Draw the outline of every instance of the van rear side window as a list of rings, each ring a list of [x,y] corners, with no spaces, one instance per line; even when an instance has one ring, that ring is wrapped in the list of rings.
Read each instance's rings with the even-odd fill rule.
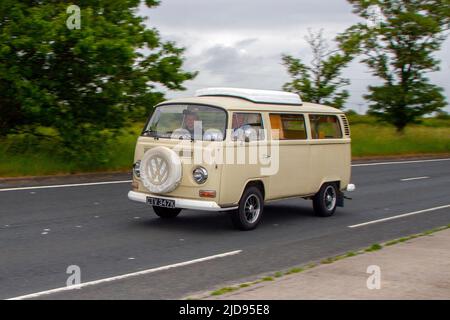
[[[297,114],[270,114],[270,118],[272,133],[272,139],[279,140],[303,140],[307,139],[306,129],[305,124],[305,119],[303,115]]]
[[[309,115],[312,137],[314,139],[337,139],[342,138],[342,133],[339,122],[337,116],[333,115]]]

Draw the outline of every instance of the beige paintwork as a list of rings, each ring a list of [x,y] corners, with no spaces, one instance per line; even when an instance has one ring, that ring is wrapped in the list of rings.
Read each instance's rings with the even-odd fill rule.
[[[261,176],[259,165],[239,164],[202,164],[208,171],[209,176],[205,184],[199,185],[192,179],[192,171],[199,165],[187,164],[190,154],[182,156],[183,174],[180,185],[172,192],[160,196],[209,201],[214,201],[221,207],[231,207],[237,205],[247,184],[252,181],[259,181],[264,187],[265,201],[298,196],[303,197],[309,197],[318,192],[322,184],[326,182],[339,182],[341,191],[345,189],[350,182],[351,168],[351,138],[344,133],[343,112],[337,109],[317,104],[305,103],[301,106],[268,104],[260,104],[237,98],[227,97],[198,97],[167,101],[159,105],[170,104],[202,104],[220,107],[228,111],[228,129],[232,126],[232,112],[253,112],[262,114],[265,128],[270,130],[269,113],[304,114],[308,138],[304,140],[289,140],[279,141],[279,171],[276,175]],[[308,114],[322,114],[337,115],[343,134],[343,139],[331,139],[315,140],[311,139],[311,135]],[[180,142],[176,140],[164,139],[155,140],[154,138],[140,136],[137,142],[135,154],[135,162],[142,158],[147,149],[157,146],[164,146],[172,148]],[[231,138],[228,133],[225,141],[212,143],[212,147],[218,150],[229,148],[238,148],[238,146],[227,146],[227,142],[231,142]],[[217,194],[216,198],[199,198],[199,190],[215,190]],[[134,176],[134,181],[138,186],[134,191],[149,193],[139,179]],[[195,142],[195,147],[202,148],[211,147],[211,142]],[[249,150],[248,143],[243,142],[239,145],[246,149],[247,157]],[[272,139],[269,134],[266,138],[270,144]]]

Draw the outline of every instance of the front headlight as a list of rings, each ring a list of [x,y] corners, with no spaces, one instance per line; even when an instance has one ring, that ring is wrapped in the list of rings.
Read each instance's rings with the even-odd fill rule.
[[[134,163],[133,167],[133,171],[136,177],[140,178],[140,168],[141,162],[140,160],[135,163]]]
[[[201,167],[197,167],[199,168],[194,169],[193,173],[193,177],[197,184],[202,184],[207,180],[208,176],[208,172],[205,168]]]

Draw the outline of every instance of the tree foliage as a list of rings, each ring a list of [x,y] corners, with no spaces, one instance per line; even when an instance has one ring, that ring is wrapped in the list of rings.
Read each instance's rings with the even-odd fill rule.
[[[335,49],[330,49],[329,44],[323,36],[323,30],[317,32],[309,31],[309,35],[305,38],[311,49],[312,53],[312,60],[308,66],[301,58],[295,58],[289,55],[283,55],[283,63],[286,67],[293,81],[285,84],[283,88],[288,91],[299,93],[305,101],[321,104],[326,104],[338,108],[342,108],[349,96],[348,90],[340,90],[349,84],[349,80],[341,77],[342,70],[352,59],[352,51],[339,48]]]
[[[353,48],[363,56],[363,62],[372,70],[374,75],[383,79],[383,84],[379,86],[369,86],[369,93],[365,97],[370,103],[369,112],[396,126],[401,133],[407,124],[415,122],[419,117],[441,109],[447,105],[441,88],[431,83],[426,76],[427,73],[439,70],[439,62],[433,54],[441,48],[442,43],[446,38],[450,20],[450,0],[348,0],[353,6],[355,13],[368,22],[376,19],[379,23],[372,26],[368,23],[360,23],[351,27],[343,34],[338,37],[343,46]],[[378,13],[378,18],[374,13],[374,7]]]
[[[97,149],[107,139],[113,137],[116,131],[125,126],[131,115],[144,116],[154,104],[162,100],[164,95],[161,89],[182,90],[184,81],[192,79],[196,74],[183,71],[182,49],[177,47],[175,43],[162,41],[157,30],[146,27],[144,18],[137,15],[137,8],[142,2],[138,0],[80,0],[75,3],[81,8],[81,29],[70,30],[65,24],[70,15],[66,11],[71,2],[50,0],[1,0],[0,5],[0,135],[28,132],[35,133],[42,127],[53,128],[60,142],[71,155],[80,157],[89,156],[90,149]],[[158,1],[146,0],[142,4],[152,8],[158,5]]]

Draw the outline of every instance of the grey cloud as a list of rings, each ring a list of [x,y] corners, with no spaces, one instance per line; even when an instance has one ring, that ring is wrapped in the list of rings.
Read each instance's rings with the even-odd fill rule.
[[[169,92],[167,96],[172,97],[191,95],[196,89],[211,86],[231,86],[279,90],[289,79],[285,69],[281,64],[281,54],[286,53],[308,59],[310,54],[303,38],[309,28],[315,30],[324,29],[325,35],[330,40],[359,19],[351,11],[351,6],[344,0],[178,0],[162,0],[161,5],[155,9],[141,7],[140,14],[149,16],[148,25],[159,30],[164,39],[176,41],[179,45],[187,47],[185,69],[201,72],[195,80],[186,83],[187,92]],[[377,79],[372,77],[365,66],[355,61],[345,72],[345,76],[351,79],[352,83],[348,88],[351,94],[348,107],[365,112],[367,102],[362,97],[366,91],[367,86],[379,83]],[[442,60],[442,71],[430,75],[431,80],[446,89],[447,97],[450,93],[450,86],[447,82],[449,66],[449,40],[439,55]]]
[[[236,43],[236,46],[229,46],[217,45],[209,48],[197,55],[191,57],[188,66],[193,69],[201,71],[199,78],[193,83],[199,87],[215,85],[226,86],[240,86],[271,89],[279,89],[283,83],[279,81],[283,68],[280,64],[280,57],[260,55],[247,49],[249,45],[258,41],[251,39],[247,39]],[[208,79],[214,79],[215,83],[208,83]],[[276,73],[275,77],[269,76]]]
[[[151,23],[170,28],[177,28],[186,30],[197,28],[230,30],[241,29],[257,29],[282,30],[288,26],[295,26],[307,24],[348,22],[356,19],[351,13],[351,6],[345,1],[330,0],[314,1],[287,0],[189,0],[162,0],[160,7],[155,10],[142,9],[142,12],[149,16]],[[313,12],[320,14],[311,14]]]

